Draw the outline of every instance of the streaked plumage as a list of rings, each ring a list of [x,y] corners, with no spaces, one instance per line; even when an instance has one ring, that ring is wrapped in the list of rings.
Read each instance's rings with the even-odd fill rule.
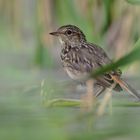
[[[87,42],[86,38],[83,32],[77,27],[73,25],[66,25],[61,27],[55,32],[49,34],[51,34],[59,37],[59,39],[61,43],[62,48],[61,55],[61,60],[64,68],[67,73],[72,79],[80,81],[84,81],[88,79],[90,75],[91,72],[112,62],[107,55],[103,49],[95,44],[94,44]],[[114,89],[114,90],[119,91],[123,90],[122,89],[122,83],[118,83],[117,80],[114,79],[117,78],[122,81],[121,77],[120,79],[122,73],[121,72],[118,68],[117,70],[106,73],[103,75],[95,79],[96,82],[94,83],[100,85],[104,89],[110,87],[115,81],[116,85]],[[131,86],[127,86],[127,87],[134,96],[140,99],[140,95],[133,89],[132,91],[132,88],[128,88]]]

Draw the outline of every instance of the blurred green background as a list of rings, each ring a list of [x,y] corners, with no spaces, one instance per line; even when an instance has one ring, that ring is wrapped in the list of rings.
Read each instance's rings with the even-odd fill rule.
[[[67,86],[67,81],[69,84],[69,78],[64,72],[61,65],[59,56],[60,46],[58,40],[49,35],[49,32],[55,31],[59,27],[66,24],[74,24],[81,28],[86,35],[88,40],[98,44],[105,49],[105,50],[112,59],[117,60],[135,49],[134,45],[140,37],[140,0],[0,0],[0,140],[26,140],[30,139],[39,140],[80,140],[91,139],[114,140],[131,139],[135,140],[140,138],[140,105],[133,103],[132,99],[127,94],[119,93],[113,95],[112,112],[110,116],[108,106],[103,117],[98,117],[93,113],[88,114],[81,112],[81,108],[75,107],[65,107],[47,108],[45,102],[52,98],[61,97],[78,98],[85,93],[76,91],[74,86]],[[132,64],[122,68],[124,77],[139,91],[140,75],[140,61],[136,61]]]

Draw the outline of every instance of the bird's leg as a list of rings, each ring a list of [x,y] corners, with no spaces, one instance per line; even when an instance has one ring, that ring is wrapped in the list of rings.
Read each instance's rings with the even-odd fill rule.
[[[103,115],[105,111],[105,108],[109,102],[110,104],[109,103],[110,107],[110,114],[112,114],[112,100],[111,102],[112,96],[112,91],[116,85],[116,83],[112,83],[114,84],[109,88],[107,88],[107,89],[101,103],[100,104],[98,108],[97,113],[98,116],[102,116]]]

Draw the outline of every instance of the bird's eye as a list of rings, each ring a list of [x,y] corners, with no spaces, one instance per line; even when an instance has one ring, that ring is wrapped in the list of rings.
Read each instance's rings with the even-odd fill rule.
[[[71,36],[72,32],[71,30],[67,30],[66,34],[67,33],[69,36],[70,34]]]

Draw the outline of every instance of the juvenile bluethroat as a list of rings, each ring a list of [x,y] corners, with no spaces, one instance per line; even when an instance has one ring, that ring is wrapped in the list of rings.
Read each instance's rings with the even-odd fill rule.
[[[55,32],[50,33],[50,34],[58,37],[60,41],[62,47],[61,54],[61,58],[64,69],[66,71],[70,78],[71,78],[78,81],[85,81],[90,78],[90,73],[95,71],[95,70],[108,64],[112,63],[111,59],[110,59],[102,48],[95,44],[91,43],[88,42],[83,32],[77,27],[73,25],[64,25],[66,26],[62,26]],[[135,97],[140,100],[140,96],[135,89],[134,89],[125,81],[121,78],[122,71],[121,73],[120,69],[116,69],[104,74],[104,75],[98,77],[94,79],[94,84],[99,86],[100,88],[99,92],[95,94],[97,96],[101,94],[105,89],[111,87],[113,83],[117,83],[116,84],[114,88],[115,91],[120,91],[123,89],[127,90],[129,93]]]

